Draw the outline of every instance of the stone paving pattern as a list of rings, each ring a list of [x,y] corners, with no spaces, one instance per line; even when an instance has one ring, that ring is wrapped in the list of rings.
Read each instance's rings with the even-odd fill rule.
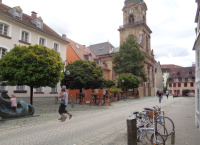
[[[73,114],[72,119],[61,122],[58,121],[59,116],[58,111],[59,104],[55,104],[54,98],[47,98],[42,101],[38,98],[34,98],[34,104],[36,108],[35,117],[31,117],[9,120],[0,120],[0,145],[70,145],[127,145],[127,136],[126,119],[131,116],[133,111],[142,111],[144,107],[151,107],[156,105],[161,106],[166,113],[174,122],[176,126],[176,139],[175,144],[178,145],[186,144],[195,145],[199,145],[200,141],[200,133],[194,124],[194,97],[184,98],[185,97],[172,98],[170,95],[169,99],[164,98],[161,104],[158,103],[158,97],[145,97],[138,99],[129,99],[111,103],[111,106],[93,106],[76,104],[72,109],[70,103],[67,107],[68,111]],[[171,144],[171,140],[170,136],[165,144]]]

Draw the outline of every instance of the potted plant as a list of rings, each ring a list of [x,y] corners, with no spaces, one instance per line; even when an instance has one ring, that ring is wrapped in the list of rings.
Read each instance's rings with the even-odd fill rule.
[[[119,88],[110,88],[109,90],[112,94],[113,92],[114,97],[112,99],[113,102],[116,102],[117,100],[117,95],[120,91],[121,92],[123,91]]]

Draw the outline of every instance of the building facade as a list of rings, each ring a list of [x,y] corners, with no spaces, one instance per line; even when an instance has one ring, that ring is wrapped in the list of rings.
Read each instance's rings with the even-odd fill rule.
[[[68,63],[78,60],[96,61],[97,65],[101,66],[103,70],[103,78],[106,80],[110,80],[110,69],[104,64],[102,62],[100,57],[94,55],[92,51],[87,47],[76,42],[68,38],[64,38],[69,42],[67,45],[67,60],[66,65],[68,65]],[[86,102],[89,103],[90,101],[90,96],[92,91],[93,90],[89,89],[88,90],[82,89],[85,94],[86,98]],[[72,90],[68,89],[69,93],[69,96],[73,95],[76,96],[76,94],[80,93],[80,90],[78,89]],[[95,89],[95,94],[105,94],[107,88],[103,88],[105,89]]]
[[[66,60],[66,46],[68,42],[48,26],[44,23],[41,17],[38,17],[36,12],[32,12],[31,15],[26,15],[28,14],[23,13],[23,9],[22,9],[18,6],[14,7],[10,7],[2,3],[2,0],[0,2],[0,60],[2,57],[2,55],[4,55],[11,50],[14,46],[14,44],[19,45],[27,45],[25,46],[38,44],[39,45],[43,45],[49,48],[55,49],[55,50],[61,54],[62,60]],[[0,86],[0,92],[7,92],[9,96],[10,95],[17,92],[16,96],[23,97],[28,97],[30,94],[30,88],[27,86]],[[45,87],[35,88],[34,89],[34,96],[55,96],[56,93],[57,95],[57,90],[60,90],[60,83],[58,83],[56,88]]]
[[[126,41],[126,39],[130,36],[137,41],[139,45],[141,50],[145,56],[144,67],[144,71],[149,81],[141,83],[139,89],[138,87],[139,96],[154,96],[155,94],[155,66],[156,60],[155,62],[153,51],[151,48],[151,35],[152,31],[151,30],[148,26],[146,20],[146,16],[147,8],[146,3],[142,0],[125,0],[123,10],[122,8],[123,14],[123,25],[119,27],[120,37],[120,44],[121,44]]]
[[[171,69],[176,68],[182,68],[182,67],[177,65],[171,64],[164,64],[166,65],[161,65],[162,72],[163,76],[163,87],[166,87],[167,85],[167,80],[168,80]]]
[[[194,96],[195,94],[195,66],[191,66],[193,67],[189,67],[175,68],[171,69],[169,76],[168,83],[168,89],[170,94],[177,94],[179,96],[185,96],[183,95]],[[184,90],[188,90],[188,93],[186,94],[185,95]]]
[[[116,77],[115,73],[113,69],[113,56],[114,54],[119,52],[119,48],[115,48],[110,42],[104,42],[102,43],[94,44],[89,46],[88,48],[94,53],[94,55],[98,56],[101,60],[101,61],[110,71],[110,79],[116,81]]]
[[[196,39],[194,43],[193,49],[195,52],[195,56],[196,70],[195,68],[196,73],[195,88],[196,93],[195,96],[195,124],[199,129],[200,130],[200,101],[200,0],[196,0],[197,6],[197,10],[195,18],[195,23],[197,23],[196,32]]]

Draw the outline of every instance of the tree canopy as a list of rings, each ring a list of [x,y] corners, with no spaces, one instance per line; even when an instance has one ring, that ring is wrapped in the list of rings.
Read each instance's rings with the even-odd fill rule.
[[[67,67],[66,65],[66,71],[70,71],[70,75],[64,74],[64,78],[61,82],[61,85],[65,85],[67,88],[74,89],[80,89],[80,93],[82,92],[82,88],[87,89],[92,89],[103,88],[105,85],[105,80],[103,77],[103,70],[100,65],[99,67],[94,61],[80,60],[76,60],[76,61],[69,63]]]
[[[48,48],[44,46],[35,45],[25,46],[19,46],[15,45],[13,49],[9,52],[5,54],[1,60],[0,58],[0,72],[1,80],[5,81],[7,86],[8,85],[13,86],[19,85],[18,86],[26,85],[31,87],[31,103],[32,105],[33,88],[44,87],[48,86],[51,87],[55,87],[58,82],[62,79],[63,75],[62,71],[63,67],[62,58],[61,60],[60,54],[55,51],[55,50]]]
[[[129,74],[123,73],[125,74],[121,74],[118,78],[117,86],[120,88],[124,88],[129,89],[138,88],[141,81],[138,77],[133,75],[134,74],[128,73]]]
[[[143,79],[143,81],[147,81],[146,75],[145,74],[143,70],[143,64],[142,64],[145,59],[145,56],[140,49],[140,48],[137,42],[130,36],[129,36],[125,42],[120,46],[119,53],[116,53],[114,56],[114,61],[113,59],[114,66],[113,68],[116,74],[130,73]]]

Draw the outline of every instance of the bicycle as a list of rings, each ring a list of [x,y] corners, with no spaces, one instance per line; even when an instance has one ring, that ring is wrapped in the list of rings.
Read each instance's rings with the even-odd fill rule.
[[[174,133],[175,127],[174,122],[169,117],[165,116],[164,111],[161,110],[161,107],[156,106],[152,107],[158,111],[157,119],[158,121],[159,122],[165,126],[168,132],[168,136],[172,134],[173,131]],[[162,116],[161,114],[162,112]]]
[[[155,119],[154,110],[155,109],[152,109],[153,113],[153,115],[144,114],[137,112],[132,113],[135,114],[137,119],[137,138],[138,142],[144,140],[145,138],[145,137],[149,140],[150,140],[151,144],[154,145],[165,145],[165,141],[163,137],[157,130],[157,119]],[[138,119],[142,119],[142,115],[147,116],[153,116],[153,127],[149,126],[148,127],[149,123],[145,124],[139,124],[139,123]],[[150,139],[148,139],[148,135],[147,134],[151,133],[149,134],[153,133],[152,134],[150,138]],[[142,120],[141,121],[142,123]]]

